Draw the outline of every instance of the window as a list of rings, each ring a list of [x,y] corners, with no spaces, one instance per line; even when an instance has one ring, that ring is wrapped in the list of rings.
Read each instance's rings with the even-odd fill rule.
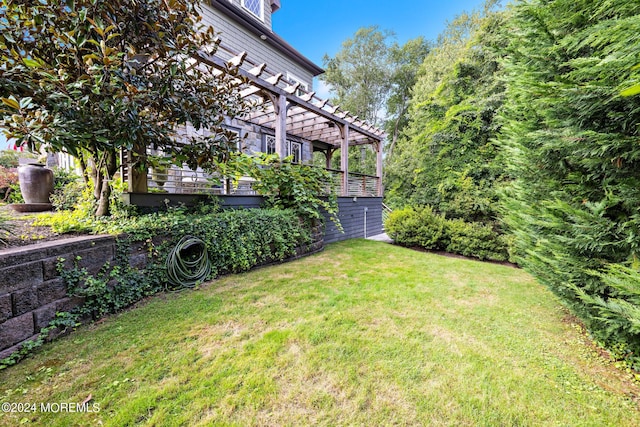
[[[298,142],[288,141],[289,149],[289,155],[293,156],[293,160],[292,158],[293,163],[301,163],[302,155],[302,144]]]
[[[276,151],[275,137],[270,135],[266,135],[265,138],[265,145],[264,152],[268,154],[274,154]]]
[[[300,83],[300,85],[297,90],[295,94],[297,96],[301,96],[305,94],[309,89],[307,84],[303,82],[303,80],[294,75],[290,74],[292,73],[287,73],[287,78],[290,82],[294,84],[296,83]]]
[[[292,161],[295,163],[302,163],[302,143],[294,141],[287,140],[286,147],[285,156],[293,156]],[[268,154],[272,154],[276,153],[276,143],[275,136],[269,135],[265,135],[264,144],[264,152]]]
[[[254,15],[261,20],[263,20],[263,0],[242,0],[242,6]]]

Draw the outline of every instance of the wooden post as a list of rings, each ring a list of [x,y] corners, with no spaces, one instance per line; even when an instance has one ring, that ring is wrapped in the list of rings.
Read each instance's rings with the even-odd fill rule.
[[[344,124],[346,125],[340,126],[342,139],[341,142],[341,170],[343,174],[342,191],[342,196],[349,197],[349,129],[349,124]]]
[[[128,162],[127,166],[128,170],[128,192],[133,193],[148,193],[147,169],[140,170],[139,165],[140,159],[144,159],[146,155],[146,146],[139,144],[134,144],[133,150],[127,154]]]
[[[323,153],[325,154],[326,162],[326,169],[331,169],[331,165],[334,152],[334,149],[329,148]]]
[[[286,130],[287,110],[287,99],[285,95],[279,95],[276,102],[275,109],[276,116],[275,133],[275,152],[282,158],[287,157],[286,149],[287,145],[286,140],[287,134]]]
[[[379,197],[383,197],[383,186],[382,182],[383,172],[383,162],[382,141],[378,141],[376,145],[377,162],[376,165],[377,187],[377,192]]]

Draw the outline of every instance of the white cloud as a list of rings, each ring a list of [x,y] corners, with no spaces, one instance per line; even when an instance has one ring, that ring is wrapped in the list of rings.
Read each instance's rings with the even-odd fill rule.
[[[332,93],[331,95],[332,88],[330,85],[319,79],[315,79],[314,85],[314,89],[316,93],[316,96],[321,99],[327,99],[331,98]]]

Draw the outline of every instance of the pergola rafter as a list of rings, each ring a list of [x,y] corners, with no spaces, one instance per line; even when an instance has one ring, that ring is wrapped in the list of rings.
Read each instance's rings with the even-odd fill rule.
[[[228,72],[231,68],[242,81],[240,93],[242,97],[257,100],[261,107],[241,119],[274,132],[276,141],[276,152],[284,157],[287,138],[292,136],[307,140],[328,156],[340,148],[342,155],[342,163],[341,167],[343,196],[349,191],[348,146],[373,145],[378,157],[376,172],[378,197],[382,195],[382,142],[385,136],[383,131],[362,120],[346,111],[341,111],[339,106],[333,106],[326,100],[317,97],[315,93],[305,91],[299,83],[289,81],[280,73],[272,73],[266,63],[253,63],[246,52],[234,52],[219,41],[216,52],[212,54],[201,53],[196,60],[213,67],[220,72]]]

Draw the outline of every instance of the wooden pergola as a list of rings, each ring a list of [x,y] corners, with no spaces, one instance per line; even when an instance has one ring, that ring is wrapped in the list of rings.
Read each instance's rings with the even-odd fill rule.
[[[250,114],[244,121],[272,130],[275,135],[275,152],[284,158],[286,154],[286,143],[288,136],[293,136],[312,142],[315,151],[325,152],[328,169],[332,154],[339,149],[341,153],[340,187],[342,196],[351,196],[350,188],[353,187],[354,177],[349,172],[349,161],[348,150],[350,146],[372,145],[377,154],[376,177],[359,176],[355,179],[375,178],[375,195],[381,197],[383,193],[382,182],[382,146],[385,135],[383,131],[335,106],[300,87],[300,83],[289,82],[281,73],[272,73],[268,64],[252,62],[246,52],[234,52],[220,42],[214,54],[201,54],[198,60],[217,69],[221,74],[232,68],[237,68],[239,76],[244,79],[241,88],[241,96],[252,99],[263,106],[260,110]]]

